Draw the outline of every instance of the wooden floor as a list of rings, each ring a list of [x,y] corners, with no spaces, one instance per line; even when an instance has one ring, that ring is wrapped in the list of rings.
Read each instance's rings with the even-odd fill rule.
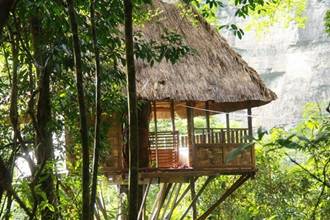
[[[188,182],[190,177],[212,176],[225,175],[240,175],[249,173],[250,174],[256,174],[258,170],[257,168],[245,167],[239,168],[220,168],[210,169],[212,168],[204,169],[198,169],[198,170],[191,168],[180,169],[174,168],[141,168],[139,174],[139,184],[146,184],[150,182],[155,184],[160,183],[167,183]],[[128,184],[128,169],[118,170],[111,170],[104,168],[103,172],[108,178],[110,184],[119,185],[124,185]]]

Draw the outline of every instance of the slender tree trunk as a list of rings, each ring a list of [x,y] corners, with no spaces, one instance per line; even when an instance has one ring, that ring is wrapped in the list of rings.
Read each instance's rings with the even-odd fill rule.
[[[90,218],[90,199],[89,186],[90,182],[89,165],[89,157],[88,134],[88,129],[85,100],[83,82],[83,74],[82,63],[77,24],[75,16],[73,1],[71,0],[67,0],[68,10],[71,28],[74,51],[75,65],[76,78],[77,82],[76,84],[78,93],[78,97],[80,118],[80,128],[82,148],[82,155],[83,165],[82,176],[83,180],[82,185],[83,202],[82,207],[82,219],[86,220]]]
[[[138,121],[137,102],[136,93],[135,70],[134,58],[133,43],[132,11],[133,7],[132,0],[124,0],[125,26],[125,33],[126,55],[127,64],[126,68],[127,74],[127,81],[128,101],[129,123],[129,220],[136,220],[138,213],[138,157]]]
[[[50,67],[46,63],[46,59],[41,48],[44,44],[45,36],[41,27],[41,23],[38,17],[38,10],[36,7],[35,11],[37,16],[33,16],[31,21],[34,56],[39,65],[36,66],[38,81],[38,87],[39,95],[37,101],[37,131],[36,156],[40,171],[40,180],[41,188],[46,194],[49,203],[56,209],[57,207],[57,199],[53,179],[53,169],[52,164],[54,151],[51,128],[50,130],[49,125],[51,118],[50,89]],[[51,219],[55,218],[56,212],[55,213],[47,207],[41,211],[42,219]],[[51,164],[46,165],[47,161]],[[36,182],[38,182],[37,178]]]
[[[99,55],[99,50],[97,44],[96,32],[96,28],[94,14],[94,0],[90,0],[90,5],[91,23],[93,43],[94,52],[95,56],[96,78],[96,109],[95,132],[94,149],[93,158],[93,166],[92,187],[90,207],[90,219],[93,220],[94,211],[95,207],[95,203],[97,188],[98,165],[99,158],[100,140],[101,115],[101,77],[100,75],[101,73]]]

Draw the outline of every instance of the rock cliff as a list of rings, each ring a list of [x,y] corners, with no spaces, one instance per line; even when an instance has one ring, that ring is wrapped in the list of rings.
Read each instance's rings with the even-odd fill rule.
[[[330,101],[330,37],[327,38],[324,27],[324,19],[326,11],[330,8],[330,0],[310,0],[307,5],[305,13],[308,18],[305,29],[300,29],[292,25],[287,29],[282,29],[279,27],[274,27],[270,33],[257,42],[255,40],[256,34],[252,32],[246,32],[241,41],[230,32],[223,32],[222,35],[226,37],[234,49],[237,50],[248,63],[257,70],[265,82],[278,96],[277,100],[265,106],[253,110],[253,115],[260,115],[254,119],[254,126],[261,126],[268,129],[275,126],[280,126],[291,127],[295,125],[299,122],[304,108],[302,107],[308,102],[321,102]],[[238,18],[233,18],[233,9],[225,8],[220,13],[220,18],[223,22],[236,23],[240,26],[243,26],[245,21]]]

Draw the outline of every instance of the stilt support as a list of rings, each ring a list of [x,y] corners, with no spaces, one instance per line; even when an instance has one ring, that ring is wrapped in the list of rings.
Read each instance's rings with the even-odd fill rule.
[[[239,187],[250,178],[255,174],[249,173],[248,174],[244,174],[228,189],[217,202],[202,215],[197,219],[199,220],[203,220],[207,218],[214,210],[217,207],[229,196]]]
[[[176,203],[178,197],[180,192],[181,186],[182,188],[182,183],[179,183],[178,186],[178,188],[177,188],[175,196],[170,210],[166,215],[164,219],[168,220],[171,219],[171,218],[173,211],[177,204]],[[174,189],[173,190],[174,192]]]
[[[206,187],[210,182],[210,181],[214,179],[214,177],[213,176],[209,176],[207,180],[206,180],[204,184],[200,190],[194,198],[186,210],[181,217],[180,220],[183,220],[186,215],[192,206],[195,205],[196,202],[198,198],[202,193]]]
[[[155,220],[159,219],[159,215],[162,207],[165,201],[166,197],[172,186],[172,183],[164,183],[159,193],[158,194],[149,219]],[[156,208],[157,203],[158,203],[158,207],[155,213],[154,212]]]
[[[145,208],[146,198],[148,194],[149,190],[152,180],[152,178],[150,178],[148,183],[145,189],[143,198],[141,204],[140,209],[138,214],[138,218],[136,219],[141,219],[142,215],[143,216],[145,215],[141,213],[143,213],[143,209]]]

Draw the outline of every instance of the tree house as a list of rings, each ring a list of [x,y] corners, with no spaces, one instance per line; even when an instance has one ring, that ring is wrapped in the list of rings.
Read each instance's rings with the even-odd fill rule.
[[[268,103],[276,99],[276,94],[268,89],[255,70],[248,65],[230,46],[217,30],[210,26],[205,20],[192,6],[186,6],[192,11],[182,17],[182,9],[173,4],[165,3],[159,0],[154,0],[152,6],[146,6],[147,10],[153,11],[157,10],[161,11],[142,27],[135,27],[136,31],[141,31],[144,40],[164,41],[162,34],[165,27],[170,32],[184,35],[183,43],[190,46],[197,51],[197,55],[184,57],[179,62],[172,65],[165,61],[155,63],[153,67],[141,60],[136,60],[136,71],[137,97],[145,103],[140,107],[139,120],[139,156],[140,160],[139,183],[144,186],[144,194],[141,204],[141,210],[139,218],[143,218],[143,209],[150,184],[163,183],[154,206],[148,219],[170,219],[172,211],[178,205],[185,194],[190,190],[192,199],[190,204],[181,219],[185,217],[191,207],[193,211],[193,219],[205,219],[218,205],[241,185],[256,174],[254,147],[247,149],[240,155],[229,163],[225,163],[225,157],[231,150],[248,143],[244,136],[252,134],[252,126],[251,109]],[[122,124],[114,122],[109,132],[109,138],[111,145],[111,154],[103,168],[104,173],[112,184],[123,185],[127,184],[128,172],[126,165],[127,161],[127,152],[123,139],[123,133]],[[237,179],[208,211],[198,214],[195,205],[197,200],[210,181],[217,175],[238,175]],[[247,125],[242,128],[231,128],[228,113],[246,108]],[[209,116],[218,113],[226,114],[226,126],[222,128],[211,128]],[[182,135],[176,130],[175,117],[187,119],[187,135]],[[172,119],[172,129],[165,131],[157,131],[157,119]],[[194,189],[194,183],[200,176],[207,176],[208,178],[200,191],[196,193]],[[194,127],[194,116],[205,116],[205,127]],[[163,204],[170,191],[175,200],[170,207]],[[181,185],[186,182],[191,183],[179,198],[179,193]],[[150,133],[148,124],[153,117],[155,130]],[[191,20],[197,20],[197,25],[192,24]],[[164,210],[161,217],[160,210]]]

